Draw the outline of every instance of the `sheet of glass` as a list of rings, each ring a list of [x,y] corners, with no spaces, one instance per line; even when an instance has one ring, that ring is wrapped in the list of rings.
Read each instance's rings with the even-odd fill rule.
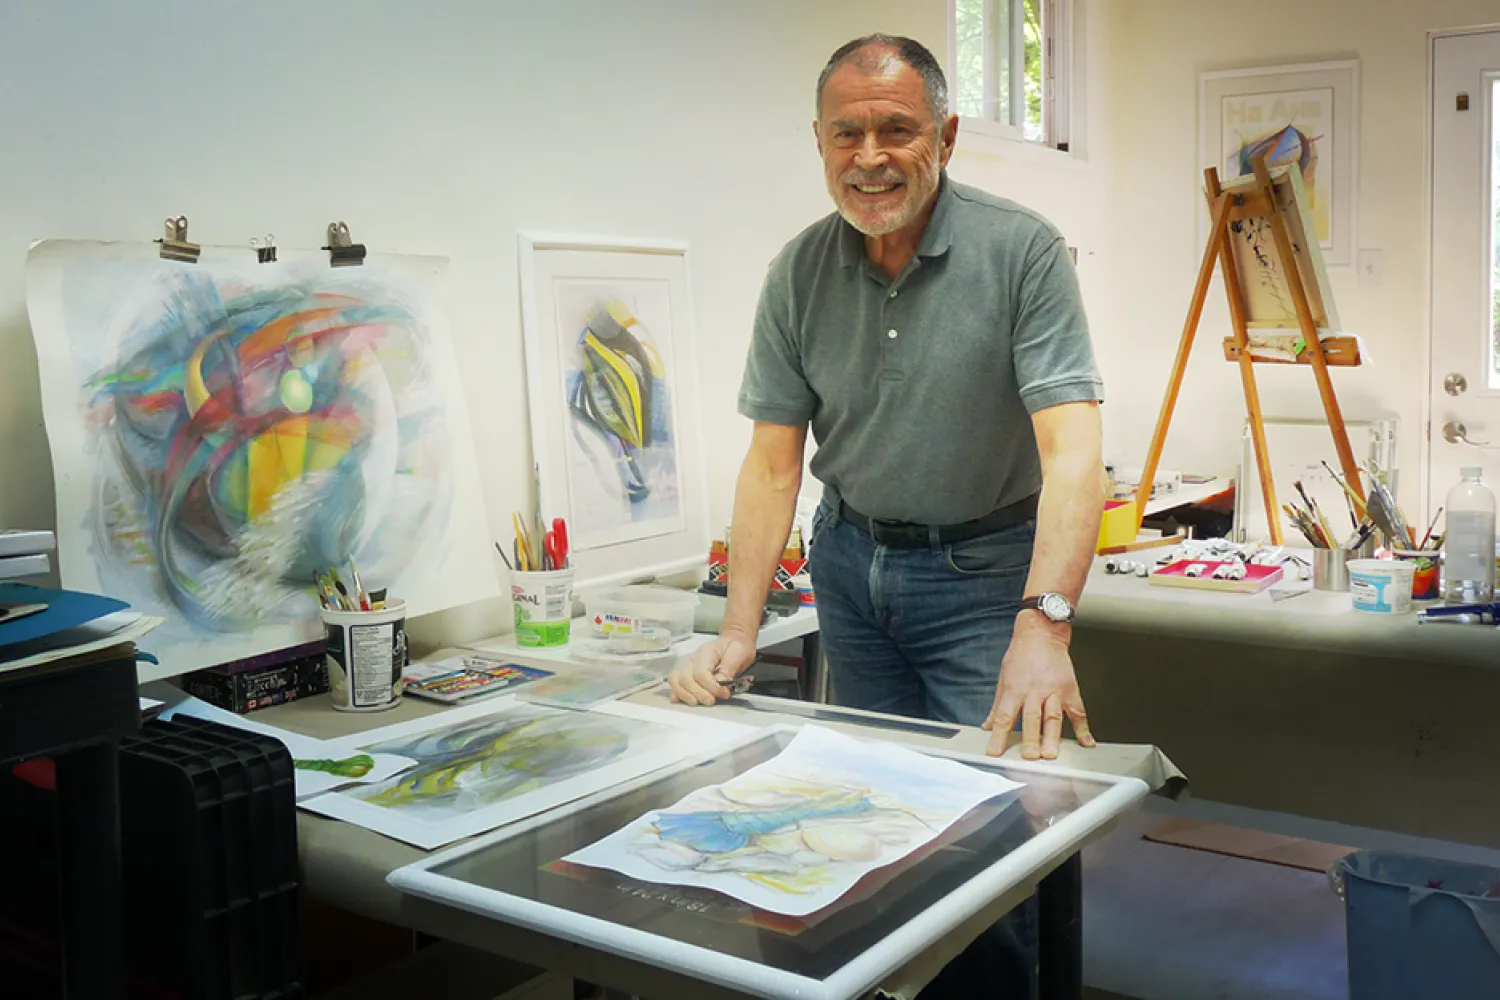
[[[564,862],[559,859],[616,831],[640,815],[669,806],[695,790],[726,781],[775,756],[789,744],[796,730],[777,728],[694,766],[673,769],[624,789],[617,796],[545,817],[481,847],[457,849],[451,858],[438,857],[392,875],[392,882],[439,898],[467,893],[466,907],[475,910],[473,887],[658,937],[811,980],[825,980],[1008,855],[1121,783],[1088,777],[1059,776],[995,763],[965,762],[1024,784],[1021,789],[981,804],[937,838],[903,860],[870,873],[834,904],[802,918],[773,914],[711,890],[655,884]]]

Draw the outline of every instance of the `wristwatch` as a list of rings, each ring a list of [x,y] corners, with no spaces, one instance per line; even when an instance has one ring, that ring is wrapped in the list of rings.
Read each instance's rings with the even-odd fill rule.
[[[1019,605],[1021,610],[1035,609],[1039,611],[1054,623],[1070,623],[1075,615],[1072,603],[1064,594],[1053,592],[1046,592],[1036,596],[1023,598]]]

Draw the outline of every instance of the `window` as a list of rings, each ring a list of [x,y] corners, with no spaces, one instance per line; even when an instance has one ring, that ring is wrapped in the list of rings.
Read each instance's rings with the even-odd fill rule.
[[[1071,0],[949,0],[949,74],[952,106],[966,128],[1068,150],[1070,26]]]

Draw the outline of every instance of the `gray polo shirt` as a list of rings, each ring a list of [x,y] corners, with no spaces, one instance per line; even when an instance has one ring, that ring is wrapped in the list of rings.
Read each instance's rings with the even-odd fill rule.
[[[811,427],[818,446],[810,468],[829,494],[870,517],[928,524],[958,524],[1034,494],[1041,486],[1040,463],[1029,414],[1054,405],[1103,399],[1076,277],[1062,237],[1044,218],[1015,203],[951,181],[943,174],[937,202],[917,252],[894,281],[868,261],[861,234],[834,212],[793,239],[771,263],[761,294],[738,405],[741,413],[758,422]]]

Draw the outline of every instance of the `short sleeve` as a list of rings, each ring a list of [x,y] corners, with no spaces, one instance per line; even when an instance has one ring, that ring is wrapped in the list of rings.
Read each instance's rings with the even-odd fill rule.
[[[1021,398],[1029,413],[1070,402],[1103,401],[1103,383],[1097,371],[1087,321],[1074,267],[1062,239],[1053,229],[1049,243],[1044,235],[1038,235],[1042,248],[1030,256],[1023,273],[1012,333],[1013,362]]]
[[[792,314],[780,289],[782,271],[778,261],[769,269],[757,306],[752,337],[738,400],[738,412],[754,421],[789,426],[802,426],[810,421],[816,409],[817,399],[804,373],[800,347],[800,337]]]

